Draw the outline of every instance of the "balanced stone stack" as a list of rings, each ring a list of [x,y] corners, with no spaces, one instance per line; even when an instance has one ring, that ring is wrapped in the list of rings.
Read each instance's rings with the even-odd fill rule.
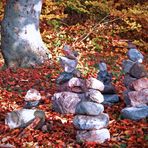
[[[144,67],[142,63],[144,58],[142,54],[137,50],[135,46],[132,46],[129,50],[127,54],[127,55],[129,59],[123,61],[123,69],[125,73],[124,82],[125,87],[126,85],[127,90],[123,92],[125,103],[127,107],[122,110],[121,113],[121,117],[133,120],[139,120],[148,117],[148,77],[147,79],[148,74],[145,67]]]
[[[107,128],[106,128],[109,122],[109,118],[107,114],[103,113],[104,109],[103,105],[101,104],[104,100],[104,96],[100,92],[104,90],[104,84],[100,81],[94,78],[90,78],[86,80],[82,78],[80,73],[76,68],[77,59],[77,58],[67,45],[64,50],[66,51],[65,53],[66,57],[61,58],[61,62],[63,66],[64,69],[64,73],[63,73],[59,76],[57,80],[58,88],[58,92],[55,93],[52,98],[52,102],[54,111],[64,114],[69,114],[71,113],[76,115],[73,121],[74,125],[77,129],[77,134],[76,138],[78,142],[83,141],[91,141],[96,142],[103,143],[105,140],[110,139],[110,134]],[[69,60],[73,60],[74,61],[70,64]],[[69,58],[74,57],[71,59]],[[73,56],[68,56],[71,55]]]
[[[64,114],[68,114],[70,113],[74,114],[77,103],[81,101],[82,98],[84,98],[84,89],[85,89],[83,85],[84,83],[82,78],[81,80],[81,73],[76,68],[78,62],[77,58],[78,54],[70,49],[70,46],[66,45],[64,47],[64,54],[67,56],[63,57],[60,57],[60,62],[64,70],[64,72],[60,74],[60,75],[57,79],[56,83],[57,83],[57,92],[53,95],[52,100],[53,109],[57,112]]]
[[[75,114],[76,114],[73,120],[73,123],[75,127],[77,130],[76,138],[77,142],[94,142],[103,143],[105,140],[110,139],[110,134],[107,128],[109,121],[109,117],[107,114],[103,113],[104,109],[103,105],[101,104],[104,100],[103,96],[100,92],[104,90],[104,86],[102,82],[94,78],[90,78],[85,81],[85,82],[87,90],[85,93],[85,98],[78,103],[76,107]]]
[[[112,74],[107,71],[107,67],[106,63],[105,63],[101,61],[99,64],[99,70],[97,78],[99,81],[100,79],[101,83],[102,81],[105,87],[103,91],[102,90],[103,97],[104,95],[104,100],[103,104],[112,105],[115,103],[119,102],[119,98],[117,94],[116,93],[115,87],[112,85]]]

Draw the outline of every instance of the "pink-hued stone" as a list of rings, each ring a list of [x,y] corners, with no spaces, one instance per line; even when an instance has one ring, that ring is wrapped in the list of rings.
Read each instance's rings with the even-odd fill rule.
[[[132,82],[131,86],[135,91],[139,91],[143,89],[148,88],[148,78],[144,77],[146,78],[143,78],[136,80]]]
[[[84,97],[84,94],[79,94],[71,92],[58,92],[60,93],[55,93],[52,98],[53,109],[58,112],[63,114],[67,114],[71,113],[73,114],[75,113],[76,105],[82,100],[80,99],[84,99],[85,95]]]
[[[132,91],[128,93],[129,98],[131,102],[132,107],[133,106],[137,106],[145,104],[148,104],[148,89],[143,89],[139,91]]]

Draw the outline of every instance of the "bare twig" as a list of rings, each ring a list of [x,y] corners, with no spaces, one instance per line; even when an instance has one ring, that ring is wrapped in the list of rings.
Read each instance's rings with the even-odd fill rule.
[[[88,37],[92,32],[93,34],[93,32],[98,26],[102,24],[102,25],[105,24],[103,25],[114,22],[115,21],[120,19],[121,18],[112,19],[114,20],[107,21],[103,23],[102,23],[108,16],[109,15],[106,16],[93,27],[90,31],[91,32],[86,33],[88,34],[83,35],[72,44],[75,45],[81,37],[82,39],[78,42],[83,42],[87,37],[88,39]]]

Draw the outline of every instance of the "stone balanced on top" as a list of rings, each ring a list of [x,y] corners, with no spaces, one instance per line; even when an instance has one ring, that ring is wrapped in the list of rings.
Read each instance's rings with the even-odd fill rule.
[[[119,98],[117,94],[116,93],[115,87],[112,85],[112,74],[107,71],[107,66],[105,62],[101,61],[99,64],[99,70],[97,78],[99,81],[100,79],[101,83],[102,81],[105,87],[103,91],[102,90],[103,97],[104,95],[104,100],[103,104],[112,105],[115,103],[119,102]]]
[[[129,50],[127,54],[127,55],[129,59],[123,61],[123,71],[125,72],[124,83],[124,84],[127,89],[123,94],[125,103],[127,107],[125,108],[121,111],[121,117],[123,118],[127,118],[133,120],[139,120],[148,117],[148,105],[147,107],[148,101],[148,77],[147,79],[148,74],[145,67],[142,64],[144,58],[143,56],[139,50],[137,50],[136,46],[131,43],[129,43]]]
[[[66,69],[63,65],[64,71],[65,69],[64,74],[68,75],[67,79],[64,78],[63,73],[59,76],[57,80],[58,88],[58,92],[54,94],[52,98],[53,108],[56,111],[63,114],[67,114],[71,113],[76,115],[75,116],[73,120],[73,123],[76,129],[77,129],[77,133],[76,138],[78,142],[89,141],[103,143],[105,140],[110,139],[110,134],[107,128],[106,128],[109,122],[109,118],[107,114],[103,113],[104,109],[103,105],[101,104],[104,100],[104,96],[100,92],[104,90],[104,84],[100,81],[94,78],[90,78],[86,80],[84,80],[81,76],[80,72],[76,69],[76,65],[74,66],[73,67],[73,71],[66,71]],[[69,60],[69,56],[66,55],[65,59]],[[76,56],[73,60],[77,60]],[[73,51],[69,51],[70,54]]]
[[[39,104],[41,100],[41,96],[39,92],[38,91],[34,89],[29,89],[31,90],[28,90],[26,95],[25,96],[24,101],[25,99],[25,104],[23,108],[19,110],[15,110],[7,114],[5,119],[5,123],[10,129],[19,128],[25,128],[34,122],[34,125],[33,125],[35,129],[43,129],[41,130],[45,131],[45,113],[41,110],[39,110],[36,108]],[[39,122],[35,122],[35,120],[37,121]]]

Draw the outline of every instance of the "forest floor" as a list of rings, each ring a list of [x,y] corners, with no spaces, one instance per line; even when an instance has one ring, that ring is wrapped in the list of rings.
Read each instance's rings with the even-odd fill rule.
[[[64,26],[57,28],[53,28],[42,21],[41,26],[41,31],[43,39],[53,56],[52,60],[44,65],[32,69],[28,68],[8,69],[2,70],[3,60],[1,56],[0,65],[1,68],[0,73],[0,140],[0,148],[2,144],[10,144],[18,148],[30,148],[45,147],[61,148],[86,147],[91,148],[95,147],[100,148],[106,147],[117,148],[146,148],[148,145],[148,128],[146,119],[138,121],[133,121],[125,119],[123,121],[120,117],[120,112],[125,106],[122,94],[125,89],[122,81],[124,76],[121,67],[123,59],[127,59],[126,53],[128,49],[125,42],[116,37],[114,38],[104,37],[105,40],[103,40],[96,42],[92,42],[91,37],[93,36],[89,36],[86,40],[82,40],[83,33],[90,33],[86,31],[91,26],[88,24],[68,26]],[[113,83],[117,91],[117,93],[120,97],[120,102],[112,106],[105,106],[105,112],[109,114],[110,120],[108,128],[111,135],[111,139],[102,144],[90,143],[84,143],[80,144],[76,142],[76,131],[72,123],[73,115],[62,115],[53,111],[51,101],[51,97],[56,91],[56,85],[55,81],[58,76],[63,70],[60,65],[58,61],[58,56],[62,55],[62,49],[65,42],[73,46],[74,50],[78,51],[79,55],[79,60],[78,69],[81,71],[84,78],[92,77],[96,77],[98,72],[97,65],[100,60],[104,60],[107,64],[109,71],[113,73]],[[38,130],[28,130],[26,134],[22,139],[18,137],[20,130],[16,129],[11,130],[7,128],[4,123],[4,120],[7,113],[22,108],[24,101],[23,99],[27,91],[32,87],[38,90],[41,94],[43,99],[43,104],[39,105],[39,109],[45,111],[47,121],[51,122],[52,127],[50,131],[46,133]],[[147,59],[145,59],[143,64],[148,67]],[[143,54],[146,58],[146,53],[142,51]],[[97,33],[94,35],[97,41]],[[72,44],[75,42],[74,46]]]

